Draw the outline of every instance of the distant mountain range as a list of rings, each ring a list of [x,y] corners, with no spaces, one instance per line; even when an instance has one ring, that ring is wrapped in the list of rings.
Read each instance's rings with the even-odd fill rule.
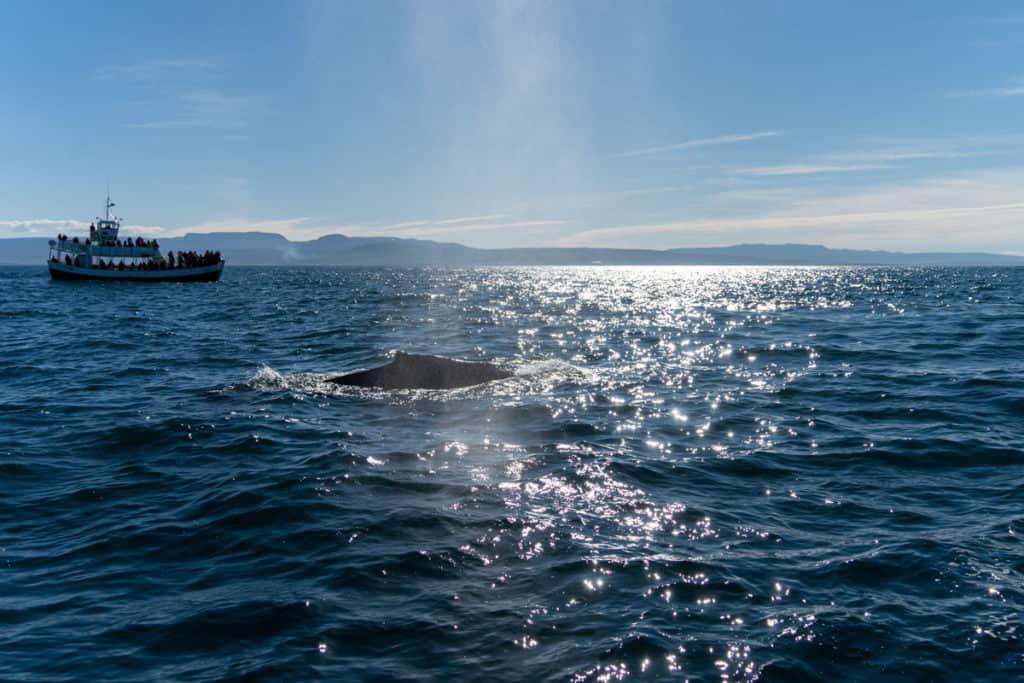
[[[977,265],[1024,266],[1024,257],[984,253],[946,253],[930,252],[910,253],[868,250],[833,249],[818,245],[790,244],[748,244],[720,247],[668,249],[552,248],[480,249],[449,242],[382,237],[354,237],[331,235],[308,241],[291,241],[279,234],[258,232],[189,234],[182,237],[160,239],[162,252],[186,250],[220,250],[229,265],[433,266],[451,267],[494,265]],[[0,239],[0,264],[43,264],[47,254],[47,237]]]

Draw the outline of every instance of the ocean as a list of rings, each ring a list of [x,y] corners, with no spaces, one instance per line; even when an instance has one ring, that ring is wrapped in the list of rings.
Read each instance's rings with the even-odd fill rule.
[[[1015,680],[1024,672],[1024,269],[803,267],[526,268],[464,269],[232,268],[229,254],[223,281],[214,284],[52,283],[43,267],[0,267],[0,679],[13,681],[440,680],[608,681]],[[325,378],[386,362],[394,350],[498,362],[515,370],[513,379],[452,391],[386,391],[336,387]]]

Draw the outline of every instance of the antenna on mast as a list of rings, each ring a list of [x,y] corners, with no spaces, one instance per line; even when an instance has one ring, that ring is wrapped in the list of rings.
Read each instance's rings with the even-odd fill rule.
[[[110,201],[109,184],[109,176],[107,179],[107,194],[105,208],[105,220],[110,221],[110,208],[114,207],[116,204]]]

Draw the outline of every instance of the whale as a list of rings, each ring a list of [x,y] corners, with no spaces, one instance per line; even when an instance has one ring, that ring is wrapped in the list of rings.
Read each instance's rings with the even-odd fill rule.
[[[451,389],[472,386],[511,377],[513,373],[492,363],[463,361],[436,356],[396,352],[392,361],[384,366],[329,378],[328,382],[344,386],[369,387],[388,389]]]

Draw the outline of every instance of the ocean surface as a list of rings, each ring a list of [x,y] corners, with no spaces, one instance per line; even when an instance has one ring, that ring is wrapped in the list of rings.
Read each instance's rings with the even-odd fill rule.
[[[220,283],[180,285],[50,282],[43,267],[0,268],[0,681],[252,680],[806,681],[1021,680],[1024,675],[1024,287],[1023,269],[775,268],[526,268],[458,270],[230,267]],[[516,369],[514,379],[456,391],[377,391],[334,387],[325,377],[386,362],[394,349],[500,362]]]

